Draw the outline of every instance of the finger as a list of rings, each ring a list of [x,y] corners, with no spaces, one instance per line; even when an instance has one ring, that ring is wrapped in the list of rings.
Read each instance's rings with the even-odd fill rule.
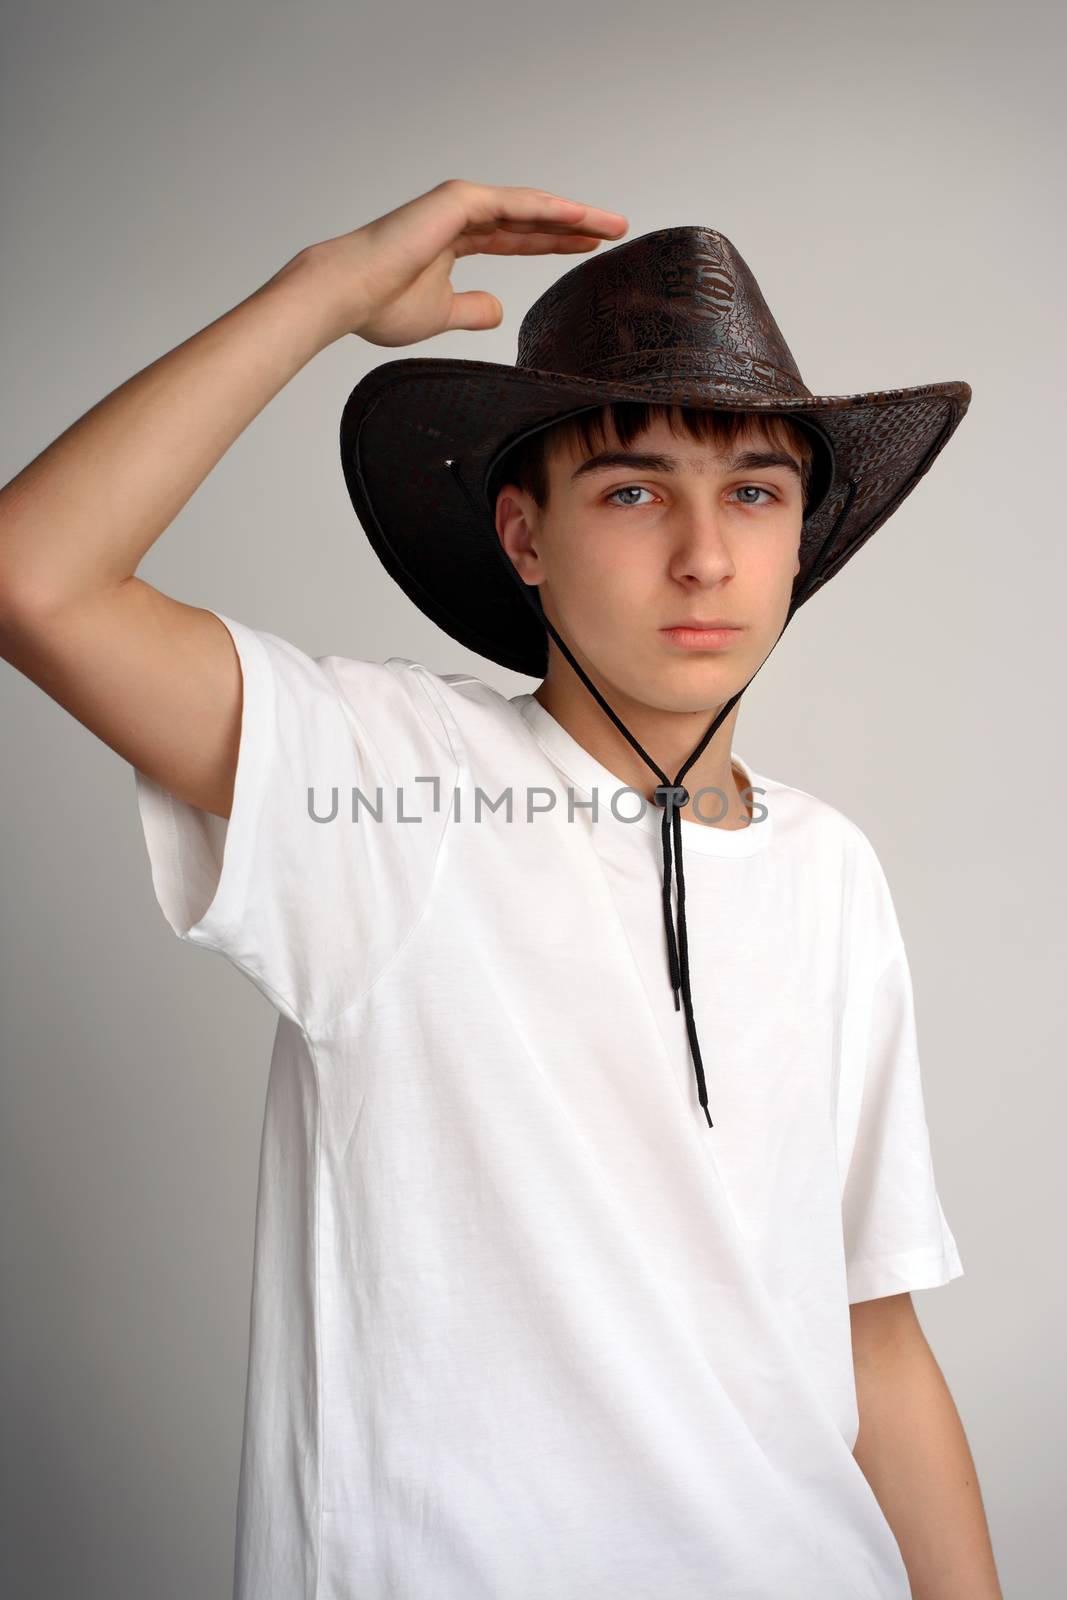
[[[598,238],[575,234],[565,235],[531,233],[518,235],[502,230],[497,237],[496,247],[503,253],[524,255],[542,253],[564,253],[587,252],[598,249],[603,241]]]
[[[622,214],[591,206],[579,201],[530,188],[461,184],[468,214],[468,225],[521,226],[538,231],[578,232],[613,238],[628,229],[628,219]]]
[[[555,223],[542,218],[534,221],[513,220],[505,218],[495,218],[488,223],[479,222],[468,226],[462,232],[466,235],[484,235],[498,229],[516,234],[539,232],[558,234],[573,234],[580,231],[584,237],[602,238],[607,236],[588,229],[578,229],[573,220]]]
[[[445,331],[461,330],[483,330],[498,327],[503,319],[503,307],[498,298],[487,291],[473,290],[453,294],[448,321]]]
[[[493,232],[460,237],[453,246],[456,258],[477,253],[514,256],[553,253],[566,254],[591,251],[598,248],[602,240],[585,235],[528,232],[519,233],[504,229],[499,229]]]
[[[523,225],[503,222],[498,225],[481,226],[465,230],[453,240],[451,248],[457,257],[477,253],[542,253],[564,247],[564,241],[583,240],[590,248],[601,244],[600,236],[576,233],[573,228],[540,228],[535,224]],[[528,246],[523,244],[524,239],[530,241]]]

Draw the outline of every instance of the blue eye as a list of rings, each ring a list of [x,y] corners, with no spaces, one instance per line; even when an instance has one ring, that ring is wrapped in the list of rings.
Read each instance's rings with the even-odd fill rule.
[[[736,492],[740,494],[750,491],[759,494],[769,494],[771,492],[759,486],[751,485],[742,485]],[[752,500],[747,500],[740,503],[751,506],[759,504],[759,502]],[[772,499],[776,498],[771,494]]]
[[[647,493],[651,492],[636,485],[628,485],[611,492],[605,497],[608,502],[613,502],[615,496],[626,492]],[[628,502],[627,505],[633,505],[635,502]]]

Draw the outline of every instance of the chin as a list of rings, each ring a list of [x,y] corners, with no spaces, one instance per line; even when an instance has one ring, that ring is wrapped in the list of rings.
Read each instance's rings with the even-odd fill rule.
[[[715,711],[748,682],[748,676],[738,672],[735,665],[728,669],[721,663],[703,666],[703,671],[696,662],[685,663],[687,670],[650,674],[643,682],[625,690],[634,701],[664,712],[689,714]]]
[[[650,651],[646,658],[636,651],[622,660],[613,660],[607,651],[597,661],[595,673],[607,698],[620,694],[635,704],[666,712],[689,713],[717,708],[746,684],[758,665],[747,648],[742,659],[737,647],[726,651],[677,653],[667,660],[661,650]]]

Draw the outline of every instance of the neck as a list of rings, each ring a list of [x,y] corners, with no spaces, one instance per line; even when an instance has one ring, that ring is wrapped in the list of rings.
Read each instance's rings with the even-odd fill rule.
[[[589,754],[623,783],[650,800],[660,781],[567,663],[564,672],[553,671],[554,662],[550,662],[550,671],[533,696]],[[752,807],[740,796],[746,780],[732,761],[732,737],[740,705],[734,706],[682,780],[690,795],[698,797],[699,811],[690,803],[678,809],[685,820],[701,825],[737,829],[748,825]],[[638,702],[599,679],[585,667],[598,690],[633,736],[672,780],[721,709],[721,703],[698,711],[667,711]]]

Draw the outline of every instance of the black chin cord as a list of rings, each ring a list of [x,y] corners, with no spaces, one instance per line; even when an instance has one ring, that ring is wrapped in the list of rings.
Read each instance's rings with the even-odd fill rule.
[[[663,866],[662,902],[671,982],[676,1012],[684,1005],[686,1025],[700,1102],[710,1129],[714,1126],[709,1112],[704,1070],[694,1018],[688,958],[680,807],[684,807],[691,797],[681,781],[700,755],[748,685],[737,691],[723,706],[672,782],[630,733],[570,651],[501,546],[493,517],[477,502],[462,479],[455,459],[444,461],[477,518],[488,520],[490,537],[522,595],[569,663],[624,737],[661,781],[653,795],[654,803],[663,808],[662,828]],[[677,869],[678,931],[672,919],[671,892],[672,846]]]

